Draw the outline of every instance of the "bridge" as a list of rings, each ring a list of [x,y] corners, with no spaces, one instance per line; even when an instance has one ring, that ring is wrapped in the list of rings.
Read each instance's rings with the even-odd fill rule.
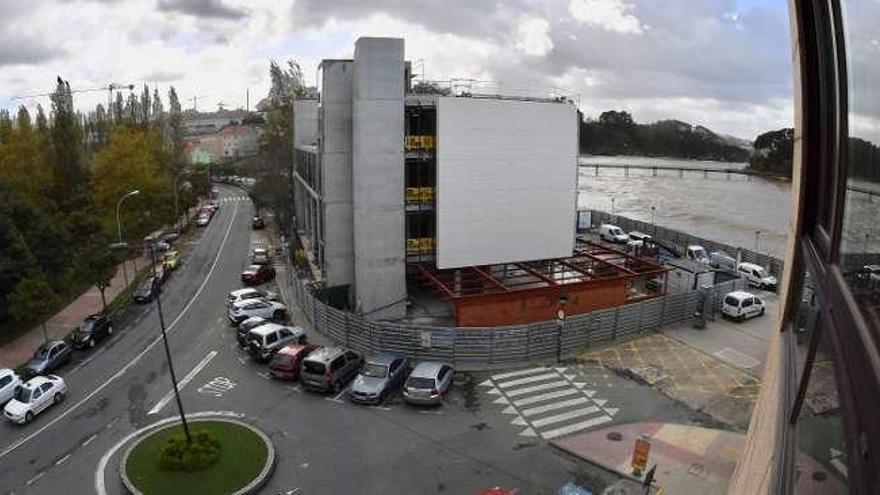
[[[751,170],[745,167],[741,168],[701,166],[676,166],[672,165],[638,164],[587,164],[579,163],[577,167],[588,169],[593,168],[597,177],[600,169],[622,169],[625,176],[629,176],[630,170],[650,170],[652,176],[658,176],[658,171],[677,171],[680,178],[687,172],[701,174],[707,178],[711,174],[724,174],[729,181],[732,176],[745,176],[749,181],[753,177],[775,180],[781,180],[790,181],[789,177],[782,176],[775,174]],[[867,195],[872,202],[875,197],[880,196],[880,190],[873,190],[860,186],[848,185],[847,190]]]

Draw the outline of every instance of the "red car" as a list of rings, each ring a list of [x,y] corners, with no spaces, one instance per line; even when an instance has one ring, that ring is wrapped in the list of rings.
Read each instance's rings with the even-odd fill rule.
[[[249,265],[242,274],[241,277],[242,282],[247,285],[258,285],[274,279],[275,277],[275,269],[268,265]]]
[[[298,380],[300,369],[303,359],[308,356],[311,352],[320,346],[313,344],[297,344],[289,344],[278,351],[273,357],[268,367],[271,375],[275,378],[289,380]]]

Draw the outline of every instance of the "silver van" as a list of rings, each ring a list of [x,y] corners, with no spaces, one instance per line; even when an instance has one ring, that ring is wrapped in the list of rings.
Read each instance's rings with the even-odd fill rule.
[[[356,352],[337,347],[322,347],[313,351],[303,360],[300,372],[300,379],[304,387],[308,389],[325,392],[339,392],[359,371],[363,363],[363,357]]]

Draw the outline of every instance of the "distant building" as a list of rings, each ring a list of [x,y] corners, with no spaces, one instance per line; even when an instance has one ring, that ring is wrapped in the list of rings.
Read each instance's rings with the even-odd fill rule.
[[[246,125],[229,125],[218,131],[188,138],[186,152],[190,164],[216,163],[236,160],[257,155],[259,151],[259,132],[256,126]]]
[[[244,110],[230,110],[221,112],[199,113],[189,111],[184,114],[183,128],[186,135],[191,136],[209,134],[217,132],[230,125],[238,125],[250,115]]]

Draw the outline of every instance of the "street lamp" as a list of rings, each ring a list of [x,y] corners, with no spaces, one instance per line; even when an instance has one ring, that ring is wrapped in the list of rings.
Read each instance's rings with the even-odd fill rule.
[[[755,248],[754,250],[757,254],[758,250],[758,245],[759,237],[761,233],[759,230],[756,230],[755,233]]]
[[[127,193],[120,198],[117,203],[116,212],[117,227],[118,233],[118,237],[117,241],[120,245],[123,243],[122,236],[121,224],[120,215],[120,209],[122,204],[126,198],[140,194],[139,190],[135,189]],[[125,285],[128,286],[128,281],[126,265],[125,260],[123,260],[123,273],[124,277]]]
[[[615,205],[615,199],[613,196],[611,199],[611,214],[614,215]]]
[[[191,443],[191,438],[181,399],[179,393],[178,384],[173,366],[169,345],[167,339],[166,329],[161,302],[161,294],[157,293],[155,298],[162,337],[175,397],[184,431],[188,444]],[[148,245],[151,257],[153,278],[157,277],[156,268],[157,263],[156,254],[156,246],[154,242]]]

